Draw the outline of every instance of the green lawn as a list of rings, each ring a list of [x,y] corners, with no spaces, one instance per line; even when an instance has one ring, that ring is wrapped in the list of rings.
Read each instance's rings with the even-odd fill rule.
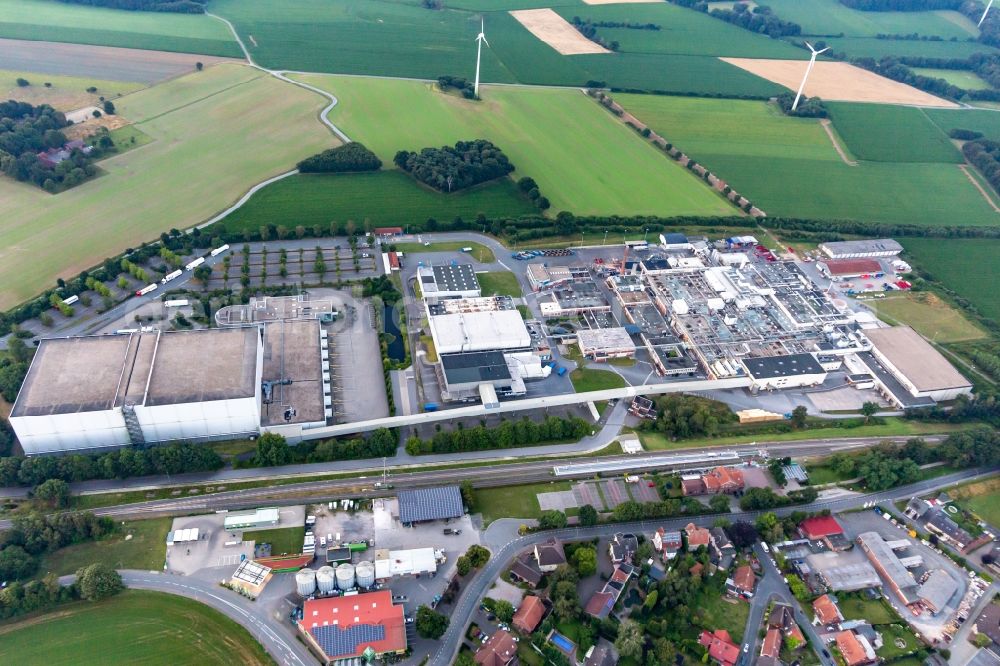
[[[96,562],[104,562],[116,568],[138,569],[156,571],[162,570],[166,552],[166,539],[172,520],[168,517],[127,522],[119,527],[115,533],[103,539],[72,545],[44,555],[37,574],[39,578],[49,573],[60,575],[75,573],[78,569]]]
[[[581,639],[581,632],[584,627],[579,620],[567,620],[558,623],[556,626],[558,632],[567,637],[577,645],[577,655],[584,655],[590,648],[593,644],[592,639],[587,640]],[[588,633],[583,636],[588,639],[592,634]]]
[[[807,464],[806,467],[810,484],[815,486],[833,483],[838,483],[848,480],[853,475],[844,475],[839,473],[831,467],[820,462],[816,464]]]
[[[981,518],[988,523],[992,525],[1000,525],[1000,492],[992,492],[985,494],[976,496],[962,501],[962,504]]]
[[[906,250],[906,259],[958,294],[971,302],[987,317],[1000,318],[1000,300],[996,296],[996,287],[1000,280],[1000,263],[995,259],[1000,251],[1000,240],[964,239],[951,239],[944,241],[938,239],[906,238],[900,240]],[[969,270],[973,265],[976,270]]]
[[[988,335],[963,315],[957,308],[953,307],[931,292],[906,292],[868,303],[880,319],[907,324],[926,337],[942,344],[984,339]]]
[[[289,527],[264,530],[247,530],[243,534],[245,540],[253,540],[256,544],[271,543],[271,555],[298,554],[302,552],[304,540],[304,529],[300,527]]]
[[[721,590],[717,591],[707,590],[692,607],[704,613],[704,624],[705,628],[726,629],[735,640],[743,636],[749,614],[749,605],[746,601],[740,600],[734,602],[728,599]]]
[[[471,220],[481,213],[491,218],[538,213],[533,204],[521,195],[512,181],[503,179],[452,194],[442,194],[421,186],[405,173],[393,169],[371,173],[298,175],[280,180],[260,190],[241,208],[226,218],[223,223],[227,229],[256,229],[265,224],[283,225],[291,229],[298,225],[310,227],[318,224],[326,228],[331,220],[360,222],[366,219],[376,226],[405,226],[415,223],[423,224],[429,218],[451,222],[456,216]]]
[[[904,162],[922,162],[963,163],[964,159],[945,133],[919,108],[893,105],[859,104],[828,102],[827,106],[836,130],[850,151],[860,160],[895,163]]]
[[[480,488],[475,491],[475,511],[481,513],[483,517],[484,524],[488,524],[499,518],[520,518],[527,519],[538,518],[541,512],[537,498],[538,493],[570,490],[571,484],[567,481],[552,481],[554,482],[489,488]]]
[[[955,85],[967,90],[983,90],[990,89],[990,85],[974,73],[970,71],[947,69],[912,68],[914,73],[919,75],[946,80],[950,84]]]
[[[460,251],[464,248],[468,247],[472,248],[470,255],[477,261],[481,263],[492,263],[496,261],[496,257],[490,248],[480,243],[463,241],[448,241],[444,242],[431,242],[428,246],[417,243],[396,243],[395,246],[398,251],[406,253],[451,252]]]
[[[849,595],[838,595],[838,604],[845,619],[850,620],[863,619],[874,625],[885,625],[899,621],[898,615],[890,608],[884,600],[870,600],[863,597],[860,593]]]
[[[626,385],[625,379],[618,374],[612,371],[589,368],[579,368],[574,370],[570,374],[570,378],[573,384],[575,391],[579,393],[593,391],[621,388]]]
[[[912,630],[908,629],[901,620],[899,624],[878,626],[877,630],[882,634],[883,646],[876,652],[879,657],[888,660],[901,657],[910,653],[923,646],[915,637]],[[903,647],[897,647],[895,643],[898,638],[904,643]]]
[[[946,133],[953,129],[967,129],[983,133],[986,137],[995,140],[1000,140],[1000,114],[993,110],[971,109],[927,109],[926,114]]]
[[[110,130],[109,135],[113,141],[117,149],[119,154],[151,143],[154,140],[149,135],[143,132],[134,125],[128,125],[111,131]]]
[[[199,223],[238,199],[251,184],[293,167],[297,161],[335,143],[329,132],[317,122],[315,115],[324,102],[320,96],[279,81],[246,66],[227,64],[215,66],[115,100],[119,114],[135,123],[154,143],[101,161],[105,175],[54,196],[34,186],[0,178],[0,230],[6,247],[19,250],[5,255],[0,270],[0,308],[10,307],[53,284],[58,276],[70,277],[129,247],[134,247],[172,228],[182,229]]]
[[[236,663],[252,665],[269,665],[274,663],[261,646],[243,627],[216,611],[196,601],[175,595],[149,591],[127,590],[119,595],[96,603],[78,602],[60,607],[56,610],[0,627],[0,662],[19,665],[142,664],[169,666],[174,664],[225,665]]]
[[[27,102],[35,105],[48,104],[57,110],[67,112],[87,106],[101,106],[100,96],[110,100],[139,90],[146,86],[140,83],[113,81],[96,78],[53,75],[46,73],[0,70],[0,99],[11,99]],[[18,86],[16,82],[20,77],[30,82],[29,86]],[[92,87],[97,89],[94,93],[86,92]]]
[[[504,271],[497,272],[479,273],[477,276],[484,296],[497,295],[504,295],[519,298],[523,296],[521,287],[513,273]]]
[[[238,57],[241,53],[229,30],[222,22],[205,15],[132,11],[88,7],[51,0],[0,0],[0,37],[29,40],[42,40]]]
[[[341,102],[330,115],[351,137],[364,143],[388,163],[399,149],[418,150],[424,147],[453,144],[457,141],[483,137],[497,143],[516,167],[513,177],[531,176],[551,202],[553,213],[565,209],[581,214],[713,215],[731,213],[734,209],[695,176],[672,161],[578,90],[511,87],[491,87],[483,90],[484,102],[474,102],[438,92],[429,84],[411,81],[323,76],[299,77],[338,96]],[[398,109],[407,109],[407,123],[398,121]]]
[[[977,36],[978,31],[973,23],[956,11],[893,12],[859,11],[844,6],[837,0],[768,0],[767,4],[779,18],[800,24],[804,35],[834,35],[842,33],[852,37],[873,37],[879,34],[908,34],[933,35],[948,39],[955,37],[960,40]]]
[[[842,161],[818,120],[785,117],[774,106],[762,102],[640,95],[616,95],[616,99],[629,111],[752,200],[769,215],[837,220],[848,219],[916,224],[993,225],[1000,223],[1000,217],[961,171],[953,164],[885,162],[864,162],[852,167]]]

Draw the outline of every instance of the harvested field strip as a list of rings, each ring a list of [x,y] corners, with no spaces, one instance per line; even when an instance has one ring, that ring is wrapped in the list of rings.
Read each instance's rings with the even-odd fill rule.
[[[139,83],[120,81],[112,81],[80,77],[64,76],[23,71],[0,70],[0,99],[6,100],[11,99],[30,103],[36,105],[47,104],[60,111],[67,112],[87,106],[99,106],[101,102],[100,97],[114,99],[141,89],[143,85]],[[18,86],[16,82],[20,77],[32,83],[25,87]],[[92,87],[97,89],[94,93],[86,92]]]
[[[980,181],[978,174],[974,172],[974,166],[962,164],[957,166],[982,195],[983,197],[996,212],[1000,213],[1000,209],[997,205],[994,198],[984,185]]]
[[[538,38],[563,55],[572,55],[606,53],[610,51],[586,38],[568,22],[550,8],[542,9],[518,10],[508,12],[529,31]]]
[[[829,137],[832,145],[837,152],[841,159],[846,165],[854,167],[858,166],[858,161],[849,158],[844,148],[841,144],[839,139],[836,135],[829,119],[823,118],[820,123],[826,133]]]

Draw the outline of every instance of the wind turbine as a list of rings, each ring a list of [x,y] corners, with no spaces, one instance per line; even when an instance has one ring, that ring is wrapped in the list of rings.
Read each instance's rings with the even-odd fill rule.
[[[488,42],[485,37],[484,30],[484,20],[481,18],[481,30],[476,39],[477,43],[477,55],[476,70],[474,86],[474,94],[475,98],[479,98],[480,66],[482,44],[485,43],[489,46]]]
[[[977,25],[977,27],[980,27],[984,21],[994,1],[995,0],[989,0],[983,13],[982,16]]]
[[[811,50],[811,57],[805,73],[791,108],[792,112],[796,110],[804,89],[808,77],[812,70],[818,55],[828,50],[831,47],[827,47],[818,51],[809,43],[805,42],[806,46]]]

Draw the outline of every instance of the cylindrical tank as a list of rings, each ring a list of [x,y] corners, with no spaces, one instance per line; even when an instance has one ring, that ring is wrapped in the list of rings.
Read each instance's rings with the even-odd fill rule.
[[[320,593],[328,593],[333,591],[336,587],[336,583],[335,570],[329,566],[321,566],[316,573],[316,585]]]
[[[348,590],[354,588],[355,584],[355,569],[353,565],[349,563],[341,563],[336,569],[336,577],[337,587],[341,590]]]
[[[315,572],[311,569],[307,567],[300,570],[295,576],[297,592],[301,596],[305,597],[313,594],[316,589],[316,579]]]
[[[355,569],[357,586],[365,589],[370,588],[375,584],[375,568],[373,563],[368,561],[363,561],[358,564]]]

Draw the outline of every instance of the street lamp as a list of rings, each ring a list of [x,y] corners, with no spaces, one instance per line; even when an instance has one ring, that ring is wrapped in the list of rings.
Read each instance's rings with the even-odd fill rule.
[[[605,245],[607,240],[608,230],[606,229],[604,233],[604,240],[602,244]]]
[[[649,229],[647,228],[644,229],[644,234],[643,241],[646,242],[647,237]]]

